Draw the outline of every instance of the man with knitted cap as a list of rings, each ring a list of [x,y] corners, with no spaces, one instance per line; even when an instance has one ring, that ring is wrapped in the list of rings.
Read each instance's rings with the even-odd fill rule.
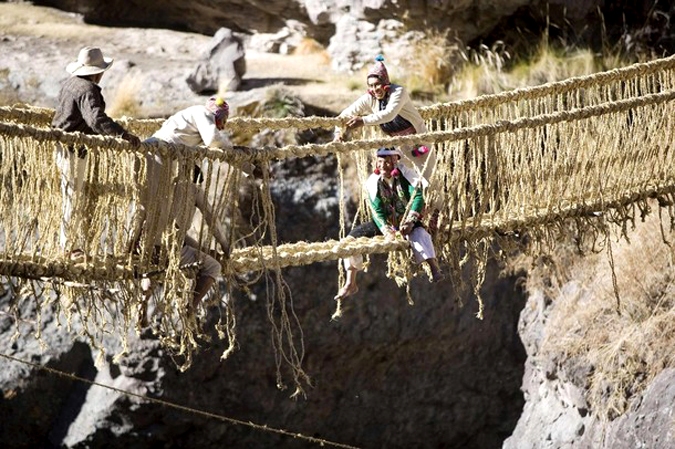
[[[191,106],[174,114],[165,121],[160,128],[148,141],[160,140],[169,143],[191,146],[197,146],[201,145],[220,148],[232,148],[231,143],[220,133],[225,127],[229,114],[229,105],[222,97],[212,96],[202,105]]]
[[[393,240],[399,233],[410,242],[413,254],[418,264],[424,262],[428,264],[432,275],[432,282],[438,282],[444,279],[437,260],[431,237],[421,222],[424,200],[422,189],[426,186],[426,180],[419,179],[415,171],[399,163],[402,154],[398,149],[384,147],[377,150],[377,157],[374,171],[366,181],[366,185],[372,217],[372,221],[355,226],[348,237],[373,237],[381,235]],[[363,256],[357,255],[343,260],[347,274],[345,282],[334,299],[341,300],[356,293],[358,289],[356,278],[358,271],[363,270]]]
[[[191,226],[196,209],[200,210],[204,219],[225,256],[229,256],[229,240],[218,217],[214,214],[206,193],[198,184],[201,180],[201,168],[195,165],[195,172],[185,173],[185,164],[168,163],[156,152],[147,152],[146,157],[146,175],[147,183],[141,190],[139,205],[135,205],[133,228],[130,241],[132,245],[137,245],[143,228],[159,230],[151,242],[145,242],[148,248],[162,248],[162,232],[172,232],[170,224],[175,223],[176,227],[186,232]],[[206,146],[227,149],[233,148],[232,144],[221,132],[225,127],[229,114],[229,104],[219,96],[212,96],[202,105],[191,106],[176,113],[168,118],[146,143],[160,142],[183,145],[190,147]],[[217,260],[202,250],[197,241],[186,235],[180,256],[180,265],[199,263],[193,301],[195,306],[205,297],[220,275],[222,267]],[[149,216],[148,210],[159,204],[156,214]],[[151,293],[151,285],[145,285],[147,294]]]
[[[96,47],[83,47],[79,53],[77,60],[69,64],[66,69],[72,76],[65,81],[60,91],[58,102],[52,122],[52,126],[67,132],[79,132],[91,135],[103,135],[119,137],[135,145],[140,143],[139,138],[128,132],[105,113],[105,103],[99,84],[105,71],[109,69],[113,62],[112,58],[104,57],[102,51]],[[61,187],[63,198],[63,214],[61,226],[60,241],[61,247],[69,251],[72,259],[78,259],[84,255],[73,240],[74,229],[79,229],[83,219],[77,214],[78,219],[71,222],[74,206],[79,210],[83,207],[76,205],[81,198],[88,162],[88,156],[85,148],[76,148],[59,144],[56,153],[56,162],[61,174]]]
[[[366,125],[378,125],[383,132],[389,136],[402,136],[427,132],[424,120],[416,109],[404,87],[390,82],[389,76],[382,56],[378,55],[374,64],[367,73],[367,92],[340,113],[339,117],[343,119],[343,127],[335,127],[334,141],[343,141],[345,132]],[[420,172],[424,170],[423,176],[428,178],[432,172],[435,158],[427,146],[420,144],[403,149],[405,155],[404,164],[409,159],[413,161],[414,165]]]

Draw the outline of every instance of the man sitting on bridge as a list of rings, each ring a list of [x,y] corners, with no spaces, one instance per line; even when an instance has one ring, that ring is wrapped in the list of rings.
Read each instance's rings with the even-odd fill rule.
[[[437,260],[431,237],[421,222],[424,201],[421,184],[427,182],[422,179],[416,179],[414,171],[398,163],[402,153],[394,148],[380,148],[377,152],[376,168],[366,182],[370,206],[373,217],[372,221],[357,226],[350,232],[349,237],[372,237],[382,234],[388,239],[395,239],[398,233],[410,241],[413,253],[417,263],[427,262],[431,271],[433,283],[445,279]],[[345,283],[333,299],[340,300],[356,293],[358,289],[356,278],[357,272],[363,269],[363,256],[357,255],[343,260],[347,275]]]

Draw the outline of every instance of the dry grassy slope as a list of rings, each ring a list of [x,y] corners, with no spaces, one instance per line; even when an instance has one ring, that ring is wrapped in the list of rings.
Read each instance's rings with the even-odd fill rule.
[[[663,384],[671,385],[675,360],[675,295],[673,263],[675,253],[672,246],[674,235],[669,229],[669,218],[665,212],[661,223],[655,202],[644,221],[637,215],[634,223],[626,223],[627,236],[622,237],[615,228],[609,242],[600,239],[594,247],[586,246],[582,257],[574,244],[559,245],[549,257],[526,263],[520,267],[527,271],[529,299],[521,314],[519,333],[528,353],[523,387],[528,403],[512,436],[504,443],[504,449],[536,448],[540,447],[542,433],[548,433],[551,447],[585,447],[621,449],[635,447],[672,448],[672,392],[664,391]]]
[[[193,94],[184,82],[185,76],[194,68],[211,36],[157,29],[109,28],[85,24],[79,16],[54,9],[22,3],[0,3],[0,47],[3,57],[0,63],[0,103],[9,104],[18,101],[53,107],[60,82],[66,77],[65,66],[75,59],[80,48],[86,45],[99,45],[106,55],[114,56],[116,63],[101,82],[109,106],[113,106],[118,91],[133,92],[142,103],[138,116],[165,115],[187,105],[203,101],[203,97]],[[238,101],[244,101],[254,91],[281,84],[307,103],[337,112],[346,105],[361,91],[353,92],[350,87],[360,83],[349,76],[337,75],[331,71],[328,57],[322,52],[300,55],[283,55],[256,52],[246,49],[247,72],[244,78],[244,92],[227,93],[235,107]]]

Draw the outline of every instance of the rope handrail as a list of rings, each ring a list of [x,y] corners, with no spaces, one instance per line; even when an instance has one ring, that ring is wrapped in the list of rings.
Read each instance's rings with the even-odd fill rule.
[[[675,98],[675,89],[664,92],[566,111],[508,120],[501,120],[495,123],[470,126],[446,131],[436,131],[405,136],[385,137],[339,142],[255,148],[237,147],[230,149],[221,149],[189,146],[162,142],[150,143],[142,143],[137,147],[121,139],[107,136],[65,132],[61,130],[38,128],[27,125],[0,122],[0,134],[31,138],[43,141],[61,142],[67,145],[86,145],[95,151],[96,147],[106,145],[131,153],[140,153],[150,150],[156,149],[160,155],[177,154],[183,157],[205,158],[238,164],[244,162],[314,156],[323,156],[340,153],[344,154],[387,146],[404,146],[413,145],[421,141],[430,142],[450,142],[526,129],[530,129],[563,122],[572,122],[647,106],[667,103]]]
[[[638,76],[654,75],[667,70],[675,69],[675,55],[668,57],[602,72],[570,78],[535,86],[522,87],[494,94],[483,95],[475,98],[455,101],[420,107],[419,111],[427,121],[440,117],[483,108],[487,109],[506,104],[564,94],[591,87],[601,87],[614,83],[626,81]],[[231,117],[228,121],[228,128],[233,132],[248,131],[264,129],[276,129],[293,128],[297,129],[328,128],[341,125],[342,121],[337,117],[325,117],[311,116],[309,117],[262,118],[246,117]],[[48,125],[53,115],[53,109],[32,107],[2,106],[0,110],[0,121],[15,121],[27,123],[40,123]],[[119,122],[129,125],[140,125],[158,128],[164,119],[137,119],[122,117]]]
[[[675,55],[669,57],[643,63],[637,63],[629,66],[592,74],[573,77],[559,81],[551,82],[535,86],[522,87],[494,94],[484,95],[474,98],[458,101],[437,104],[420,108],[420,112],[425,119],[433,118],[442,114],[450,114],[485,107],[494,107],[502,104],[543,97],[551,95],[558,95],[572,92],[584,88],[601,86],[620,81],[626,81],[638,75],[656,74],[665,70],[675,69]]]
[[[229,260],[224,261],[226,273],[239,274],[264,270],[273,253],[276,252],[279,268],[284,268],[337,260],[356,255],[380,254],[407,250],[410,244],[401,238],[389,240],[382,236],[312,242],[298,242],[282,244],[275,248],[271,246],[249,247],[233,250]],[[650,199],[666,197],[675,194],[675,183],[667,185],[649,187],[641,190],[624,192],[616,197],[599,199],[587,198],[582,201],[568,202],[556,210],[533,210],[520,217],[498,217],[488,214],[483,215],[479,220],[468,220],[451,224],[449,233],[453,235],[452,241],[498,234],[503,230],[525,230],[578,217],[599,216],[611,209],[619,209]],[[143,275],[136,270],[131,270],[113,260],[109,260],[106,267],[100,267],[95,264],[66,263],[32,255],[25,255],[7,260],[0,259],[0,273],[7,275],[39,280],[55,277],[69,280],[88,279],[92,281],[115,281],[139,279]],[[162,267],[158,267],[158,272],[162,271]]]
[[[436,131],[405,136],[387,137],[320,144],[288,145],[277,148],[266,147],[261,149],[252,149],[250,155],[251,160],[270,159],[279,159],[317,155],[325,156],[331,154],[343,153],[347,154],[355,151],[372,150],[387,146],[410,146],[422,141],[427,142],[453,142],[473,138],[512,132],[524,129],[531,129],[564,122],[571,122],[614,113],[627,111],[636,108],[667,103],[675,98],[675,90],[670,90],[666,92],[646,95],[642,97],[618,101],[611,103],[585,107],[568,111],[564,111],[510,120],[501,120],[492,124],[485,124],[472,126],[445,131]]]
[[[67,132],[60,129],[35,127],[35,126],[0,121],[0,135],[22,138],[28,138],[43,142],[60,143],[69,146],[86,146],[89,151],[96,152],[100,147],[122,151],[132,154],[144,154],[149,151],[156,152],[161,156],[182,157],[188,155],[192,158],[207,158],[236,164],[247,161],[259,160],[262,158],[257,154],[265,154],[265,150],[257,150],[239,146],[229,149],[208,148],[201,146],[196,147],[159,141],[151,143],[142,142],[137,146],[132,145],[123,139],[110,136],[98,135],[91,135],[75,132]]]

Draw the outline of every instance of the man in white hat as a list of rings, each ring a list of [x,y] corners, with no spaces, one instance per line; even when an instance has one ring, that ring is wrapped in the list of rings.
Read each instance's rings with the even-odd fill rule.
[[[375,171],[366,181],[366,188],[373,219],[353,228],[348,237],[373,237],[379,235],[394,239],[399,232],[411,243],[412,252],[418,264],[424,262],[428,264],[432,275],[432,282],[438,282],[445,279],[437,260],[431,237],[421,222],[422,214],[425,205],[422,190],[426,186],[427,180],[417,177],[415,171],[399,163],[401,152],[394,148],[378,148]],[[343,260],[347,274],[345,282],[334,299],[339,300],[354,294],[358,291],[356,279],[357,272],[363,270],[363,256],[357,255]]]
[[[73,75],[65,81],[61,89],[52,126],[68,132],[80,132],[86,134],[106,135],[119,137],[135,145],[140,144],[140,138],[128,132],[105,113],[105,104],[99,84],[104,72],[112,65],[114,59],[104,57],[100,49],[96,47],[85,47],[80,50],[77,61],[68,64],[66,70]],[[75,148],[71,146],[60,145],[57,149],[56,159],[61,175],[61,187],[63,198],[63,214],[61,226],[60,243],[62,248],[68,250],[74,259],[83,256],[82,252],[74,246],[68,235],[68,229],[71,224],[72,211],[82,190],[87,161],[87,153],[85,148]]]

